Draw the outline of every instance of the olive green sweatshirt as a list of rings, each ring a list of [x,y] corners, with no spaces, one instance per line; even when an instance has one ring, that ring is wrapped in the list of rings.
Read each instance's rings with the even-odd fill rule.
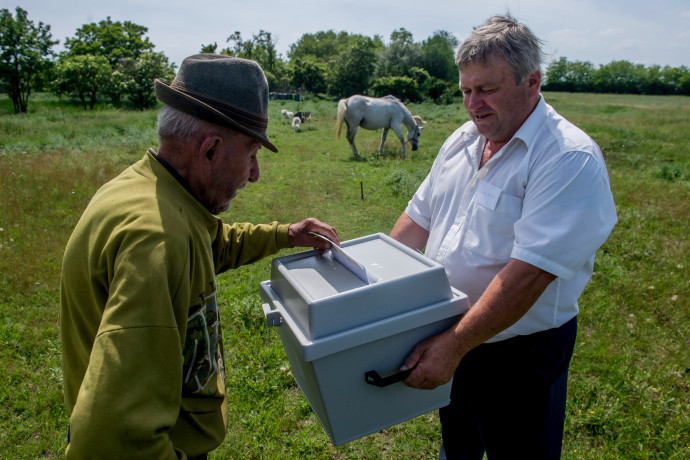
[[[200,455],[215,449],[224,439],[228,421],[221,330],[217,300],[215,276],[223,271],[256,261],[289,246],[287,234],[288,225],[253,225],[246,223],[228,225],[207,211],[149,151],[141,160],[104,186],[95,194],[77,225],[65,249],[61,283],[61,330],[65,403],[70,415],[70,439],[65,458],[164,459]]]

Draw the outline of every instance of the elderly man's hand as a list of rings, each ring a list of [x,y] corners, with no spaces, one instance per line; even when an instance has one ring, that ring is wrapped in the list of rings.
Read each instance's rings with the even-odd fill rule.
[[[419,343],[406,359],[401,371],[416,367],[404,383],[412,387],[422,389],[433,389],[450,381],[462,357],[457,351],[452,328],[442,333],[431,337]]]
[[[306,247],[313,247],[319,249],[321,253],[329,249],[331,245],[327,241],[310,234],[310,232],[321,234],[339,246],[340,243],[337,232],[334,228],[314,218],[308,218],[301,222],[290,225],[288,233],[288,240],[293,246]]]

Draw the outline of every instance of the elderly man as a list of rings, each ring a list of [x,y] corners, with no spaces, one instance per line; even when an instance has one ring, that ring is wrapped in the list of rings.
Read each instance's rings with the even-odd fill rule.
[[[471,119],[445,141],[428,175],[391,231],[391,236],[413,248],[426,250],[426,255],[444,265],[451,284],[468,294],[473,307],[454,327],[417,345],[401,369],[415,368],[405,383],[416,388],[432,388],[454,377],[450,405],[440,410],[443,441],[440,458],[481,459],[485,452],[489,459],[559,458],[562,443],[568,370],[576,335],[577,300],[592,274],[595,251],[605,242],[617,219],[603,156],[593,140],[547,105],[540,93],[540,42],[527,27],[508,16],[495,16],[473,31],[456,53],[465,107]]]
[[[253,61],[207,54],[185,58],[172,84],[155,81],[156,96],[165,104],[158,119],[160,150],[149,150],[142,159],[97,191],[76,227],[65,249],[61,285],[61,322],[65,402],[71,416],[66,458],[113,458],[124,459],[203,458],[223,441],[228,421],[220,319],[217,298],[216,275],[293,246],[312,246],[325,250],[330,246],[308,233],[317,232],[339,243],[335,229],[312,218],[293,225],[236,223],[228,226],[216,215],[228,209],[230,201],[245,184],[260,179],[256,153],[263,146],[278,151],[266,136],[268,89],[263,70]]]

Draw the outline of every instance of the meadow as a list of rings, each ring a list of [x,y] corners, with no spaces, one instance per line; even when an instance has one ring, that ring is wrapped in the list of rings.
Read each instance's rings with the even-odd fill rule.
[[[606,244],[598,251],[594,275],[580,300],[579,333],[571,368],[563,452],[563,459],[690,459],[690,371],[689,340],[690,250],[690,97],[545,93],[546,101],[598,141],[606,159],[619,220]],[[156,147],[156,111],[133,112],[100,105],[90,112],[46,94],[32,95],[27,115],[14,115],[8,97],[0,97],[0,457],[10,459],[61,458],[66,444],[68,417],[63,405],[59,317],[59,281],[63,247],[96,188],[142,157],[147,147]],[[468,118],[460,101],[448,106],[410,103],[409,108],[427,121],[418,150],[401,159],[399,142],[391,133],[383,156],[376,154],[380,133],[359,130],[356,141],[363,160],[355,160],[344,137],[335,138],[336,102],[312,98],[301,101],[271,101],[268,134],[281,152],[260,151],[261,180],[241,191],[222,218],[227,221],[295,222],[312,215],[337,227],[342,241],[377,232],[388,233],[428,170],[445,138]],[[257,285],[271,276],[270,258],[220,276],[218,285],[223,327],[227,385],[230,396],[230,423],[227,438],[211,459],[435,459],[441,438],[437,415],[433,412],[337,448],[332,445],[295,383],[276,330],[266,328]],[[311,111],[312,119],[298,134],[279,116],[281,109]]]

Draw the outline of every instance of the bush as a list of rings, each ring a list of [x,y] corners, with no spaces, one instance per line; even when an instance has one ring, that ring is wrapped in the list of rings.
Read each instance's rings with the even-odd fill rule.
[[[377,97],[381,97],[387,95],[392,95],[404,101],[419,102],[422,98],[417,82],[409,77],[383,77],[374,81],[369,89],[369,93]]]
[[[658,169],[656,173],[656,177],[669,181],[675,181],[683,178],[684,174],[677,166],[664,165]]]
[[[277,89],[279,86],[279,82],[275,75],[269,71],[264,70],[265,77],[266,77],[269,89],[269,90],[273,91]]]
[[[386,185],[390,187],[394,196],[412,196],[423,182],[423,177],[418,177],[403,169],[396,168],[385,180]]]
[[[443,94],[447,91],[448,85],[443,81],[435,77],[431,77],[426,80],[422,86],[423,91],[426,96],[435,101],[439,100]]]
[[[301,58],[297,58],[291,67],[292,79],[292,84],[294,88],[303,88],[309,91],[317,93],[327,91],[327,85],[326,81],[327,71],[327,65],[319,62],[311,56]]]
[[[409,71],[408,76],[415,80],[420,87],[428,81],[431,75],[424,69],[419,67],[412,67]]]

